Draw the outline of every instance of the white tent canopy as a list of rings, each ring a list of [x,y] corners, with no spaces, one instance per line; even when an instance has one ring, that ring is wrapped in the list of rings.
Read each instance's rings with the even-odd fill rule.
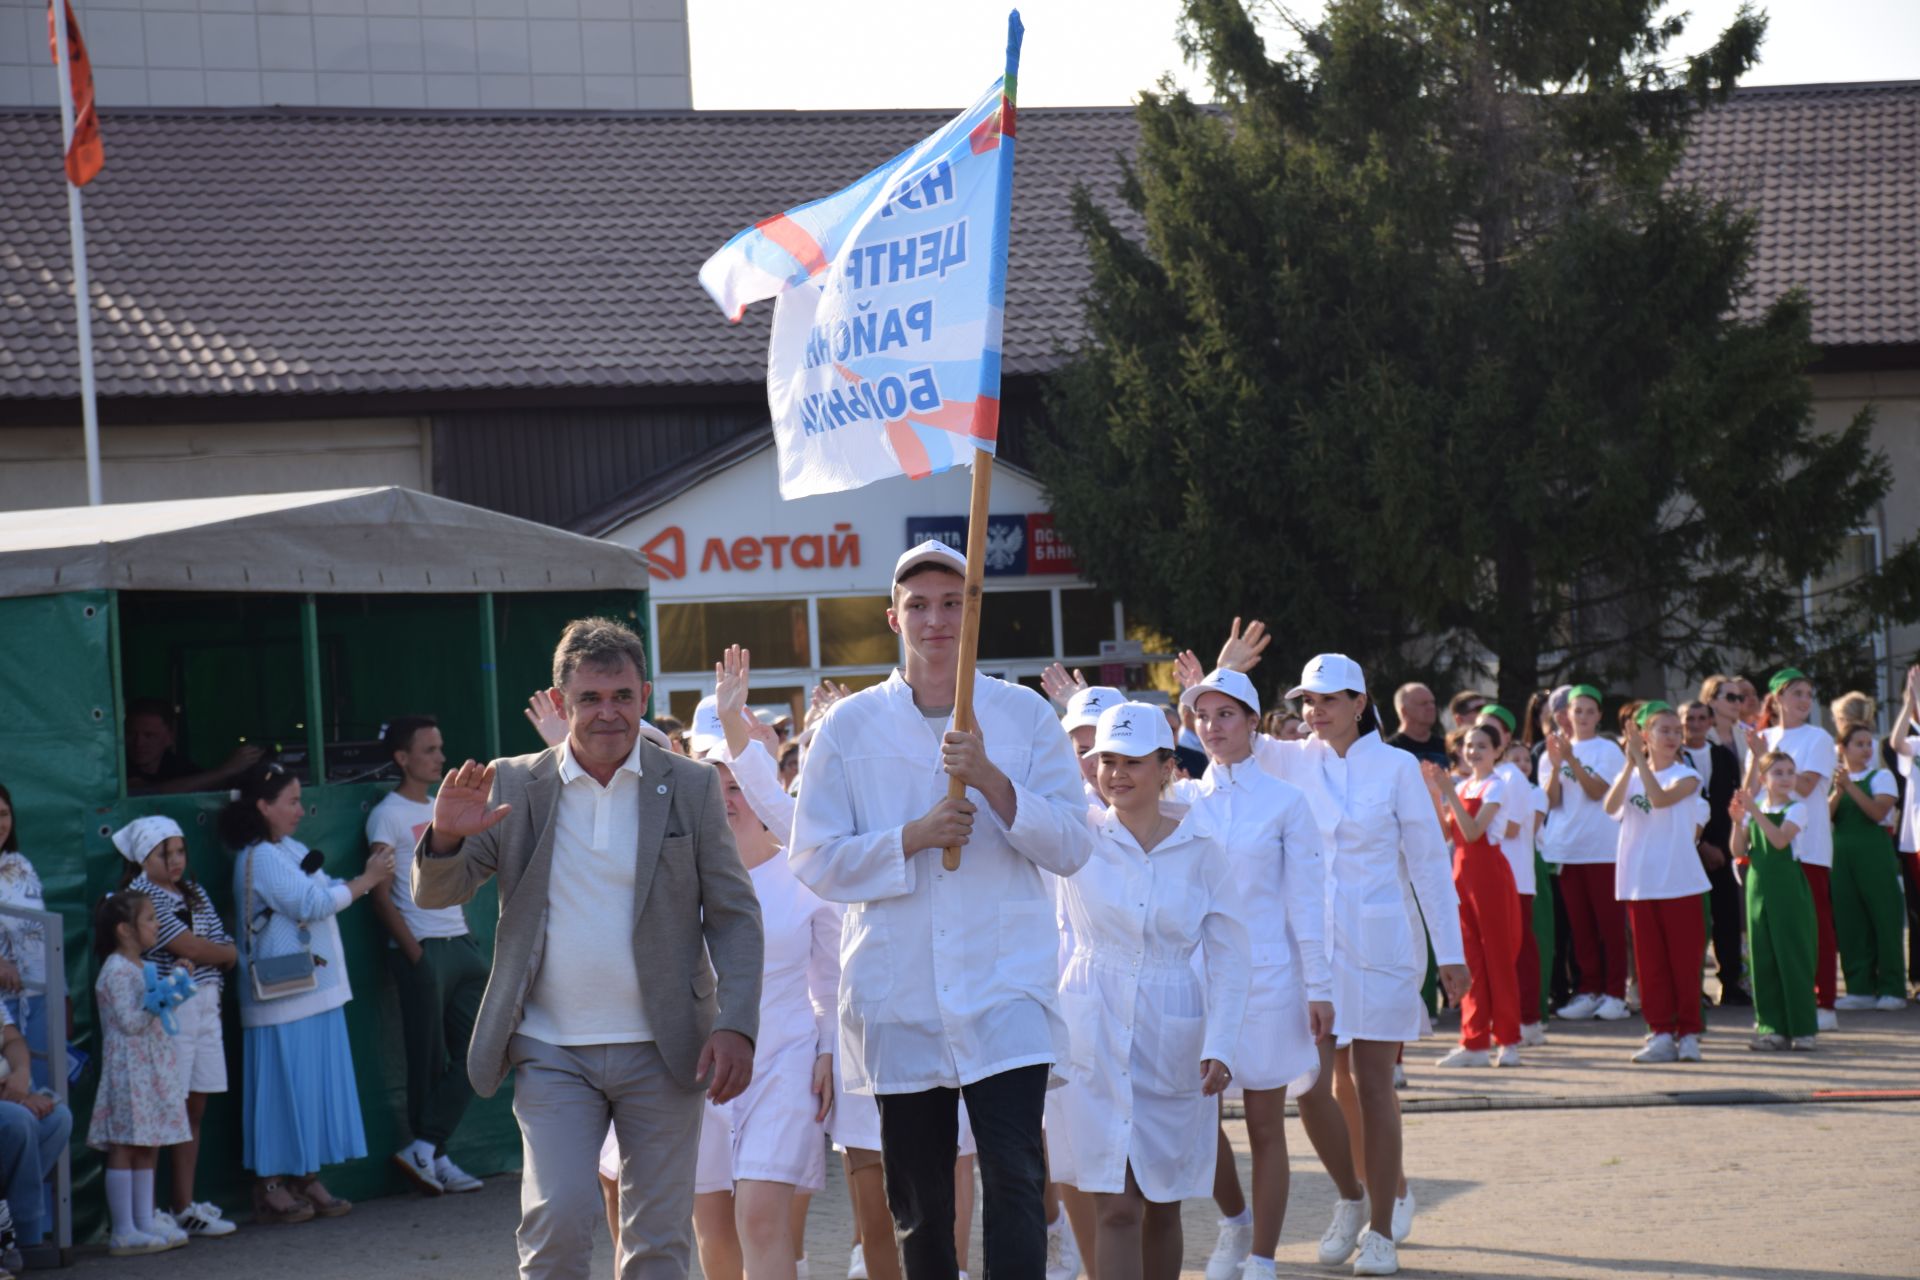
[[[94,590],[408,594],[646,589],[648,560],[638,551],[397,486],[66,508],[0,513],[0,598]]]

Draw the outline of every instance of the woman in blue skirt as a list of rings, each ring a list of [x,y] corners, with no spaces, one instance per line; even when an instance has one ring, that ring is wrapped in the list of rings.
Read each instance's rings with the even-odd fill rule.
[[[253,1197],[256,1222],[289,1223],[346,1214],[352,1203],[330,1194],[317,1177],[321,1167],[365,1156],[366,1146],[343,1007],[352,996],[335,915],[395,874],[392,852],[375,855],[360,876],[341,882],[320,870],[322,855],[291,838],[304,813],[299,780],[277,765],[264,765],[243,774],[237,796],[220,815],[221,838],[236,852],[233,895],[240,912],[238,981],[243,1037],[243,1164],[256,1175]]]

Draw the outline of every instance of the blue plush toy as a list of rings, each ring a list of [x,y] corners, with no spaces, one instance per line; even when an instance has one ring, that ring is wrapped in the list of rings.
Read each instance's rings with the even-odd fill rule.
[[[147,961],[142,964],[145,983],[144,1008],[160,1020],[167,1035],[177,1034],[177,1023],[172,1011],[195,994],[196,988],[190,973],[177,967],[164,979],[160,977],[155,962]]]

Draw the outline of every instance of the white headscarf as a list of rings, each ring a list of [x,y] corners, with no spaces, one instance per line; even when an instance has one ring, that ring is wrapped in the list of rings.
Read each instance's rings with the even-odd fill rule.
[[[184,832],[175,820],[164,816],[148,815],[134,820],[113,834],[111,838],[114,845],[129,862],[139,866],[152,851],[170,837],[184,838]]]

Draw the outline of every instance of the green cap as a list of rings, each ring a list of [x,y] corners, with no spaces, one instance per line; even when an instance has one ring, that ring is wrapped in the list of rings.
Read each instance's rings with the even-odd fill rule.
[[[1670,713],[1675,710],[1670,703],[1662,700],[1650,700],[1642,705],[1638,710],[1635,717],[1636,724],[1643,728],[1652,717],[1663,713]]]
[[[1792,667],[1786,667],[1776,672],[1769,681],[1769,693],[1776,693],[1796,681],[1809,680],[1803,671]]]
[[[1488,703],[1481,708],[1480,714],[1484,716],[1491,716],[1501,721],[1506,726],[1509,736],[1517,730],[1517,719],[1512,711],[1497,703]]]
[[[1595,686],[1588,684],[1575,684],[1568,691],[1568,701],[1580,697],[1587,697],[1599,703],[1604,701],[1601,691]]]

